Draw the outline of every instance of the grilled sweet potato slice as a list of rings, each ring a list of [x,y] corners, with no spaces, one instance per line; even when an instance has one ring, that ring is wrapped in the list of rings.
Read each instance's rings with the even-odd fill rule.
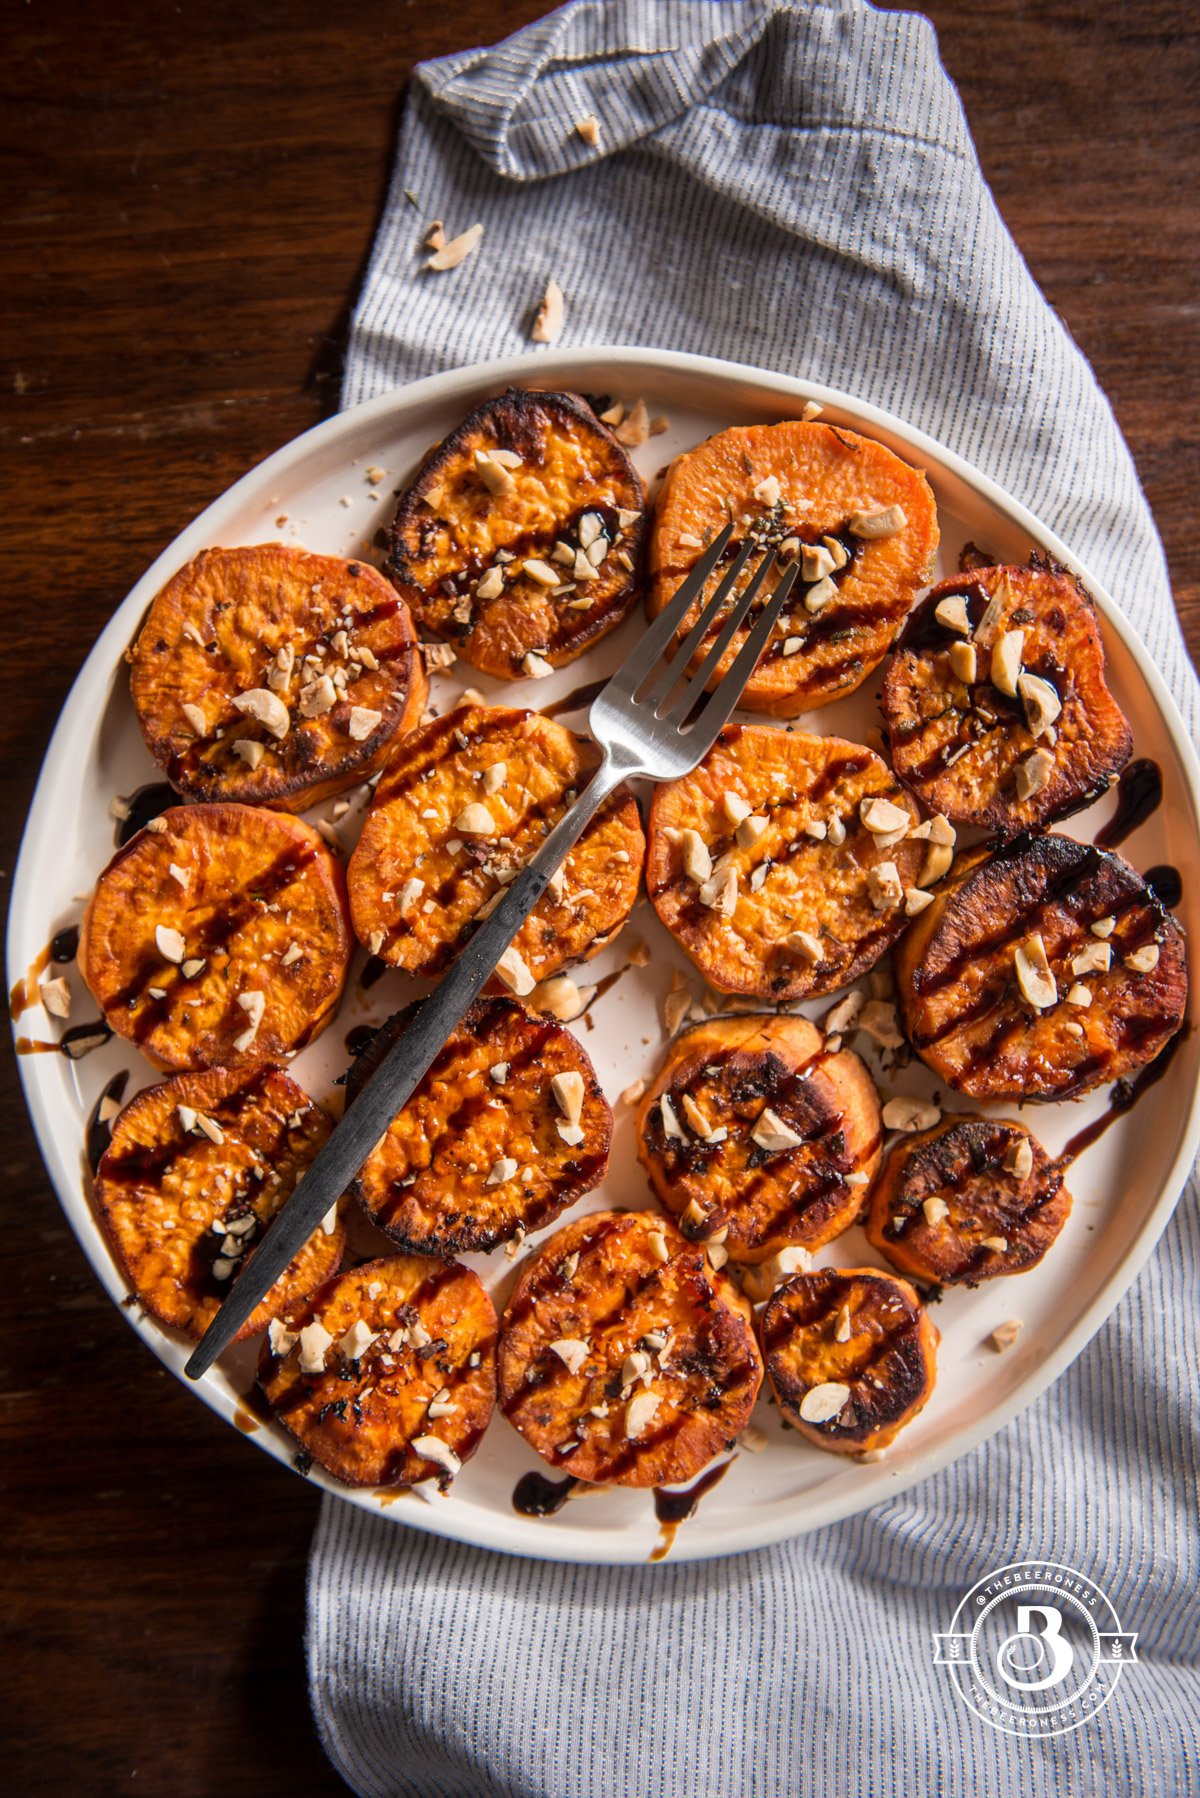
[[[543,1458],[588,1482],[651,1487],[689,1479],[736,1437],[749,1418],[763,1374],[747,1303],[726,1276],[714,1272],[701,1247],[687,1243],[670,1221],[645,1212],[600,1212],[566,1225],[527,1262],[502,1318],[498,1366],[500,1404],[511,1423]]]
[[[400,503],[388,536],[388,572],[424,626],[454,643],[459,655],[483,672],[517,680],[539,671],[531,656],[557,667],[572,661],[621,621],[633,603],[644,528],[642,483],[622,447],[583,401],[569,393],[512,390],[479,406],[430,456]]]
[[[92,1190],[96,1211],[117,1260],[148,1313],[166,1327],[201,1336],[278,1211],[329,1134],[329,1120],[294,1081],[276,1067],[261,1066],[183,1074],[139,1092],[113,1122],[111,1141],[98,1166]],[[346,1238],[335,1209],[301,1249],[238,1334],[238,1340],[255,1334],[304,1300],[338,1268]]]
[[[930,1285],[974,1284],[987,1279],[1024,1272],[1040,1262],[1066,1223],[1072,1202],[1059,1169],[1033,1134],[1017,1121],[955,1115],[925,1132],[901,1140],[889,1155],[872,1193],[867,1228],[868,1240],[901,1272]]]
[[[1039,826],[1080,808],[1105,790],[1132,752],[1131,729],[1106,685],[1104,649],[1093,600],[1074,576],[1056,565],[1039,563],[1029,567],[984,567],[937,585],[908,621],[884,678],[881,697],[896,772],[931,809],[953,819],[1010,834]]]
[[[855,690],[884,657],[919,588],[930,578],[939,538],[933,495],[924,476],[881,445],[853,432],[821,423],[791,421],[768,426],[737,427],[718,434],[671,463],[657,501],[650,551],[650,615],[662,610],[712,539],[732,517],[738,522],[724,562],[750,537],[763,546],[781,546],[780,562],[804,556],[803,578],[743,693],[742,706],[789,719]],[[753,613],[720,662],[717,678],[730,665],[753,621]],[[779,569],[767,576],[759,600],[766,603]],[[707,585],[712,593],[726,570],[722,563]],[[684,624],[689,629],[698,613],[699,601]]]
[[[1040,838],[1016,838],[990,855],[981,849],[959,858],[948,882],[898,946],[894,959],[900,1008],[908,1038],[923,1060],[955,1089],[981,1099],[1059,1099],[1073,1097],[1136,1070],[1155,1058],[1179,1027],[1186,1007],[1187,971],[1184,934],[1133,867],[1113,854],[1054,833]]]
[[[767,1374],[783,1417],[793,1428],[818,1447],[850,1455],[886,1447],[927,1403],[936,1382],[936,1351],[941,1336],[909,1282],[871,1269],[822,1269],[799,1275],[777,1290],[762,1313],[761,1334]]]
[[[916,884],[926,846],[897,834],[918,823],[917,808],[878,756],[859,744],[763,727],[728,726],[695,772],[657,788],[651,805],[647,889],[658,915],[713,986],[725,991],[766,996],[777,1003],[829,993],[876,963],[905,925],[905,893]],[[899,819],[897,830],[872,832],[864,821],[864,809],[873,824]]]
[[[304,1307],[291,1313],[286,1328],[273,1327],[261,1353],[257,1380],[275,1417],[329,1473],[350,1486],[405,1486],[434,1477],[446,1486],[482,1440],[494,1408],[496,1317],[490,1298],[476,1275],[457,1262],[403,1255],[363,1263],[327,1282]]]
[[[150,753],[178,791],[190,800],[243,802],[299,811],[368,777],[384,763],[394,741],[418,723],[429,688],[410,615],[386,580],[371,566],[272,543],[250,547],[207,549],[179,571],[156,596],[129,654],[133,703]]]
[[[855,1221],[880,1160],[882,1137],[878,1094],[865,1066],[851,1050],[827,1050],[822,1032],[799,1016],[713,1018],[677,1037],[638,1111],[639,1155],[657,1198],[678,1217],[684,1235],[701,1241],[724,1229],[723,1245],[733,1262],[761,1262],[791,1243],[814,1248],[832,1240]]]
[[[448,965],[503,887],[533,854],[600,760],[595,747],[539,713],[467,706],[433,722],[401,746],[380,783],[347,871],[354,928],[374,955],[411,973],[434,974]],[[554,882],[514,940],[511,983],[519,994],[569,963],[595,955],[619,931],[636,899],[645,844],[635,799],[623,788],[607,800],[564,863],[560,881]]]
[[[604,1177],[613,1118],[587,1054],[571,1032],[503,996],[480,1000],[468,1012],[360,1172],[351,1188],[372,1218],[396,1241],[414,1253],[441,1254],[484,1251],[547,1224]],[[413,1007],[386,1022],[351,1068],[348,1086],[350,1102],[409,1020]]]
[[[292,816],[233,803],[170,808],[117,852],[101,875],[83,918],[78,956],[79,970],[113,1030],[135,1042],[155,1065],[171,1068],[238,1067],[280,1057],[314,1038],[329,1022],[343,989],[352,950],[342,870],[316,830]]]

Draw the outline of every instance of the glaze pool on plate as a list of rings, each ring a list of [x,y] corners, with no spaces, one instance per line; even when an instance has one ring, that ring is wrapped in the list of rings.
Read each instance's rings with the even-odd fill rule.
[[[109,801],[155,780],[132,710],[121,656],[148,601],[173,571],[205,545],[261,542],[278,535],[273,519],[287,511],[286,540],[324,553],[364,555],[392,502],[370,500],[366,467],[385,466],[389,496],[428,449],[482,398],[514,380],[645,398],[672,426],[635,453],[642,474],[651,480],[672,455],[727,424],[793,417],[810,397],[826,406],[831,420],[874,435],[925,469],[937,494],[946,573],[968,538],[1011,561],[1038,545],[1070,564],[1068,551],[987,481],[915,431],[850,398],[764,372],[669,353],[611,349],[549,352],[430,378],[327,422],[254,469],[168,548],[126,600],[98,642],[69,699],[47,755],[15,878],[9,930],[9,982],[19,979],[57,931],[78,922],[79,902],[113,851]],[[852,1465],[795,1441],[761,1400],[755,1418],[770,1438],[762,1454],[739,1453],[676,1534],[671,1560],[738,1552],[830,1523],[893,1495],[986,1438],[1061,1372],[1112,1309],[1164,1228],[1200,1141],[1200,1042],[1194,1032],[1182,1040],[1167,1071],[1073,1168],[1074,1214],[1041,1268],[977,1291],[947,1293],[935,1313],[943,1337],[935,1397],[880,1463]],[[373,1514],[495,1549],[569,1560],[644,1562],[662,1535],[648,1493],[581,1491],[553,1517],[517,1513],[512,1494],[521,1475],[545,1469],[499,1416],[448,1497],[433,1504],[335,1487],[315,1470],[308,1476]],[[616,1098],[635,1078],[653,1075],[663,1052],[659,1007],[675,968],[699,991],[699,979],[643,903],[619,939],[580,976],[604,989],[577,1029],[617,1114],[609,1178],[565,1217],[603,1206],[653,1204],[636,1160],[633,1112]],[[1101,605],[1113,688],[1133,727],[1135,754],[1161,767],[1164,801],[1129,837],[1122,853],[1166,882],[1178,875],[1180,922],[1199,934],[1197,830],[1200,773],[1183,725],[1143,647],[1090,579]],[[126,1070],[129,1094],[156,1077],[130,1046],[110,1041],[77,1064],[56,1053],[22,1057],[21,1071],[41,1148],[68,1219],[114,1302],[127,1296],[84,1195],[84,1136],[103,1087]],[[585,658],[545,680],[502,686],[461,665],[434,679],[435,704],[473,685],[495,700],[553,710],[616,666],[643,626],[636,616]],[[365,958],[358,956],[336,1025],[291,1065],[297,1079],[320,1102],[344,1068],[346,1032],[396,1010],[416,987],[390,971],[362,991]],[[201,1384],[200,1395],[234,1427],[246,1427],[256,1345],[245,1344]],[[1077,1105],[1041,1108],[1029,1120],[1054,1154],[1107,1114],[1103,1092]],[[853,737],[879,722],[873,677],[858,695],[809,716],[807,727]],[[127,1308],[131,1322],[163,1364],[179,1375],[189,1349]],[[857,1227],[817,1256],[819,1265],[878,1265]],[[468,1259],[502,1301],[515,1273],[502,1253]],[[1091,838],[1116,806],[1111,796],[1064,826],[1069,834]],[[296,1446],[266,1425],[247,1437],[290,1467]],[[990,1331],[1013,1316],[1024,1320],[1016,1345],[1000,1356],[986,1345]],[[932,1094],[934,1079],[915,1064],[885,1090]],[[29,1010],[17,1026],[30,1038],[52,1039],[51,1020]],[[626,943],[637,936],[652,944],[650,966],[626,968]],[[76,995],[72,1027],[93,1015],[72,974]],[[340,824],[349,845],[362,817],[356,807]]]

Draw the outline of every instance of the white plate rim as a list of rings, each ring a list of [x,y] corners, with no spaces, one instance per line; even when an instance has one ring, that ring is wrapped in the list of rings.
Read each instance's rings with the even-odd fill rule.
[[[1130,621],[1085,564],[1027,508],[965,459],[892,413],[839,389],[746,364],[675,351],[595,344],[499,358],[421,378],[337,414],[291,440],[257,464],[205,508],[158,556],[122,601],[97,639],[67,696],[43,759],[14,871],[6,943],[10,987],[25,974],[19,944],[38,938],[28,913],[36,901],[26,874],[31,840],[47,794],[70,772],[69,714],[110,680],[138,615],[171,573],[209,543],[247,495],[319,445],[329,449],[376,417],[430,404],[472,402],[504,384],[545,385],[547,376],[575,374],[577,384],[605,390],[617,373],[677,374],[716,384],[768,382],[782,401],[810,401],[851,414],[864,429],[895,438],[972,490],[1081,579],[1137,669],[1170,738],[1190,799],[1193,831],[1200,834],[1200,761],[1173,696]],[[884,1462],[861,1466],[862,1481],[850,1508],[838,1497],[806,1499],[794,1519],[751,1521],[716,1544],[682,1534],[664,1565],[718,1558],[772,1545],[852,1517],[902,1493],[975,1449],[1031,1405],[1075,1360],[1132,1285],[1170,1220],[1200,1149],[1200,1093],[1191,1094],[1177,1152],[1125,1255],[1066,1334],[1006,1400],[894,1471]],[[36,1057],[19,1057],[19,1074],[38,1145],[60,1205],[93,1270],[118,1309],[163,1365],[226,1422],[233,1421],[228,1400],[207,1379],[193,1384],[182,1372],[189,1351],[124,1306],[121,1279],[98,1234],[94,1243],[76,1233],[69,1206],[78,1180],[77,1143],[68,1152],[53,1133]],[[489,1540],[477,1542],[435,1505],[406,1505],[403,1516],[382,1512],[373,1494],[310,1476],[310,1483],[375,1515],[478,1547],[539,1559],[587,1564],[644,1564],[644,1544],[597,1538],[596,1553],[547,1529],[531,1544],[528,1519],[489,1514]],[[266,1433],[253,1443],[289,1467],[292,1449]],[[583,365],[597,373],[579,378]]]

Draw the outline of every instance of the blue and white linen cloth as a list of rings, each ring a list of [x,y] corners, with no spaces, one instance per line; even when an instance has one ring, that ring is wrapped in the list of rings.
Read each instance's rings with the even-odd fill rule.
[[[1196,1321],[1200,1313],[1200,1233],[1192,1186],[1148,1267],[1086,1352],[1041,1400],[981,1449],[876,1510],[790,1544],[717,1562],[627,1569],[545,1564],[474,1551],[325,1500],[310,1565],[308,1655],[313,1708],[327,1753],[357,1793],[422,1798],[866,1798],[958,1792],[1168,1798],[1200,1791],[1200,1549]],[[446,57],[415,72],[390,195],[353,328],[343,401],[350,404],[435,370],[529,349],[530,312],[551,276],[568,297],[563,344],[607,341],[704,352],[839,386],[913,421],[984,470],[1046,521],[1123,601],[1194,730],[1198,692],[1176,624],[1161,548],[1124,441],[1086,363],[1037,288],[993,204],[928,21],[840,0],[577,0],[496,47]],[[931,1662],[930,1643],[977,1578],[1026,1556],[1065,1562],[1104,1587],[1141,1656],[1101,1715],[1076,1733],[1040,1743],[1004,1736],[973,1717]],[[422,218],[436,211],[452,233],[482,221],[483,247],[454,275],[423,276],[416,245]],[[571,129],[590,112],[601,124],[598,150]]]

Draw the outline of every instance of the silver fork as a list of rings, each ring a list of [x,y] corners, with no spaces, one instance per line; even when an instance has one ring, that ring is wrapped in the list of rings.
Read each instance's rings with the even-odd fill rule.
[[[675,656],[667,658],[671,642],[729,546],[732,522],[721,532],[592,704],[589,728],[604,754],[594,775],[527,865],[506,889],[503,900],[473,935],[371,1076],[271,1224],[187,1363],[186,1375],[198,1380],[233,1338],[358,1172],[478,994],[573,845],[607,798],[628,778],[639,776],[658,782],[679,777],[697,765],[732,712],[796,580],[799,562],[788,564],[725,674],[710,693],[705,692],[734,636],[750,612],[777,552],[763,554],[697,671],[689,678],[686,671],[745,569],[755,544],[743,544]]]

